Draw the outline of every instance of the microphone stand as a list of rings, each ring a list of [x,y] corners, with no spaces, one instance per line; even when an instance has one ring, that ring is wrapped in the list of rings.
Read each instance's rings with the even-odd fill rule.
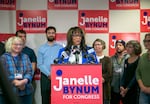
[[[79,57],[77,51],[75,54],[76,62],[77,65],[79,62]]]

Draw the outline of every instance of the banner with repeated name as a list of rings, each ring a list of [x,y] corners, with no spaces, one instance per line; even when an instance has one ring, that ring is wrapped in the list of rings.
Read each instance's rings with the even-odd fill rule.
[[[109,8],[112,9],[116,10],[127,9],[140,9],[140,0],[109,0]]]
[[[16,10],[16,0],[0,0],[0,10]]]
[[[102,68],[101,64],[77,64],[66,64],[62,65],[51,65],[51,70],[52,68],[51,75],[51,103],[54,104],[103,104],[102,80]]]
[[[109,56],[111,56],[115,54],[115,44],[117,40],[121,39],[125,41],[126,42],[128,42],[130,40],[136,40],[140,41],[140,33],[110,33],[109,36]]]
[[[78,26],[84,29],[86,33],[107,33],[109,30],[109,15],[108,10],[80,10],[78,16]]]
[[[48,1],[47,6],[48,4],[48,9],[55,9],[68,10],[73,10],[71,9],[75,10],[73,9],[78,9],[78,0],[46,0]]]
[[[45,29],[47,26],[47,11],[45,10],[17,10],[16,15],[16,28],[17,30],[22,29],[24,30],[28,33],[45,33]]]

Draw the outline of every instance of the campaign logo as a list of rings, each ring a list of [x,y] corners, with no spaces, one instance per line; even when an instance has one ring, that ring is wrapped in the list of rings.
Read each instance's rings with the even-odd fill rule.
[[[0,0],[0,10],[15,10],[16,8],[16,0]]]
[[[114,55],[116,50],[115,49],[116,45],[115,47],[116,43],[116,41],[122,39],[120,40],[125,40],[123,41],[128,42],[130,40],[136,40],[140,41],[140,33],[110,33],[109,38],[109,54],[110,56]]]
[[[29,33],[42,33],[44,32],[46,27],[47,27],[47,11],[43,10],[39,10],[39,11],[37,10],[33,11],[35,10],[27,11],[29,10],[24,10],[22,11],[17,11],[16,15],[17,23],[16,21],[17,30],[22,29]]]
[[[141,17],[140,15],[141,19],[141,32],[150,32],[150,9],[143,9],[145,10],[141,10]]]
[[[59,86],[55,85],[53,87],[55,91],[59,91],[63,90],[63,94],[90,94],[88,93],[94,94],[94,93],[98,94],[99,92],[99,79],[95,77],[96,78],[92,78],[92,76],[90,75],[85,75],[82,77],[78,78],[72,77],[74,78],[66,78],[68,77],[64,78],[62,76],[62,72],[63,74],[62,70],[57,70],[56,75],[57,73],[56,81],[58,81],[58,85]],[[77,98],[75,97],[74,97],[75,99]]]
[[[47,2],[48,6],[48,9],[62,9],[60,10],[65,9],[63,10],[67,9],[69,10],[72,9],[78,9],[78,0],[48,0],[48,4]]]
[[[109,0],[109,8],[112,9],[119,9],[117,10],[122,9],[140,9],[140,0]]]
[[[103,100],[102,93],[102,83],[101,65],[93,66],[95,65],[90,66],[84,65],[65,65],[59,66],[61,65],[52,67],[52,79],[51,77],[52,85],[51,87],[52,91],[52,103],[63,104],[61,103],[70,104],[74,104],[75,102],[79,104],[85,104],[102,103],[102,98]],[[85,69],[88,70],[88,71],[83,70]],[[92,67],[93,70],[91,70]],[[58,98],[59,100],[59,101],[57,100]],[[96,74],[99,73],[98,75]],[[90,69],[91,71],[89,71]]]
[[[84,29],[87,33],[97,33],[101,32],[104,33],[108,32],[109,27],[109,23],[108,12],[107,10],[80,10],[79,12],[78,19],[79,17],[78,26],[79,26]]]

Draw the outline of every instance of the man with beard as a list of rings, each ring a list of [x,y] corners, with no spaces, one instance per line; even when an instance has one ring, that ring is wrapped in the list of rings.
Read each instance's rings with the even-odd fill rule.
[[[53,64],[53,60],[58,56],[58,51],[63,47],[55,42],[56,32],[56,28],[52,26],[48,26],[50,27],[47,27],[45,31],[47,39],[47,42],[41,46],[38,50],[37,63],[37,65],[41,72],[41,90],[42,100],[42,104],[50,104],[50,100],[51,88],[50,90],[51,86],[51,72],[50,74],[51,70],[50,65]]]
[[[113,73],[111,85],[111,104],[120,104],[120,100],[122,100],[120,93],[120,88],[121,80],[123,75],[124,69],[124,61],[129,57],[126,53],[125,46],[125,41],[121,40],[117,40],[116,43],[116,47],[115,45],[116,51],[115,56],[114,54],[111,58],[112,62],[112,67]]]

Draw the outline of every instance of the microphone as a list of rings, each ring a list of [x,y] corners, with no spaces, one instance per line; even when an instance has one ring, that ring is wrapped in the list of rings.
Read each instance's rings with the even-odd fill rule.
[[[94,55],[92,54],[85,54],[84,57],[85,58],[87,59],[87,63],[95,64],[96,60]]]
[[[79,56],[78,56],[80,53],[80,49],[76,46],[74,46],[73,49],[73,53],[75,56],[76,64],[78,64],[79,60]]]
[[[54,63],[56,64],[60,63],[64,63],[64,59],[68,58],[69,56],[69,51],[64,51],[61,53],[61,57],[59,58],[54,59]]]
[[[54,59],[53,63],[54,61],[54,64],[58,64],[60,59],[59,58],[55,58],[57,59]]]
[[[69,51],[63,51],[61,55],[62,57],[61,58],[62,60],[68,58],[69,58]]]
[[[76,46],[74,46],[72,51],[74,55],[75,54],[80,54],[80,49]]]
[[[91,48],[87,50],[87,54],[86,54],[83,56],[87,59],[88,63],[95,64],[96,62],[96,58],[93,53],[95,53],[94,49],[92,48]]]

